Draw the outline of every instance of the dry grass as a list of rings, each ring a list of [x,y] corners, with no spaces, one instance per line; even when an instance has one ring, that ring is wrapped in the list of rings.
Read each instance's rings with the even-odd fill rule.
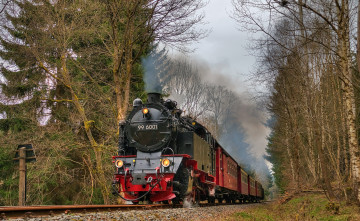
[[[281,203],[277,202],[264,204],[246,209],[243,211],[234,211],[234,213],[216,220],[223,220],[260,221],[276,221],[280,220],[291,221],[317,220],[328,221],[341,221],[360,220],[360,208],[355,205],[348,205],[344,202],[337,203],[329,202],[325,195],[321,194],[302,194],[294,197],[288,201]]]

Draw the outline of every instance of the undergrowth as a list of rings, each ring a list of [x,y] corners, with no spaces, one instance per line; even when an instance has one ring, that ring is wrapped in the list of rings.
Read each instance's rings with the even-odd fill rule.
[[[265,204],[240,212],[235,213],[232,217],[227,218],[224,220],[231,220],[272,221],[285,220],[298,221],[309,220],[332,221],[341,221],[360,220],[360,207],[353,205],[348,205],[344,202],[337,203],[331,202],[327,199],[325,195],[319,194],[308,194],[297,196],[285,203],[279,203],[277,202],[269,204]]]

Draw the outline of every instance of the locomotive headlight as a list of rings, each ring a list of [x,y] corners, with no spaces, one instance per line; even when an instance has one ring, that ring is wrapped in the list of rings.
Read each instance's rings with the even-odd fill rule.
[[[162,160],[162,166],[165,167],[169,167],[171,163],[171,161],[170,160],[165,158],[165,159]]]
[[[142,111],[143,114],[145,115],[149,113],[149,109],[147,108],[143,108]]]
[[[124,164],[122,160],[117,160],[115,161],[115,165],[118,169],[119,168],[123,167]]]

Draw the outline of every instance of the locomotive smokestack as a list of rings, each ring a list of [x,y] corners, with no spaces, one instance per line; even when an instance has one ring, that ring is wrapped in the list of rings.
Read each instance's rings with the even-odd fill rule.
[[[160,93],[152,92],[150,93],[148,93],[148,103],[160,103],[161,99],[161,95]]]

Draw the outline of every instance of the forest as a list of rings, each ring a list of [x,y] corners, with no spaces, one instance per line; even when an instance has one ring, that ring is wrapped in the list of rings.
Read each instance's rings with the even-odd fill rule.
[[[260,32],[262,36],[255,40],[252,49],[257,52],[258,60],[258,70],[254,72],[253,77],[266,84],[270,92],[266,99],[266,104],[272,117],[269,123],[272,130],[268,139],[267,154],[266,158],[273,163],[274,181],[281,192],[297,191],[319,189],[324,190],[329,200],[343,200],[349,202],[359,202],[360,196],[360,173],[359,134],[359,98],[360,32],[358,28],[360,23],[360,9],[358,1],[338,0],[325,1],[321,0],[311,1],[304,0],[260,1],[250,1],[234,0],[234,19],[240,24],[242,29],[255,32]],[[261,16],[260,12],[267,13],[268,17]]]
[[[265,170],[259,178],[268,192],[284,193],[323,189],[329,199],[356,203],[360,201],[359,107],[360,103],[359,79],[360,52],[360,11],[359,2],[350,0],[232,0],[232,8],[229,14],[237,25],[239,30],[254,34],[249,49],[258,60],[250,80],[266,89],[254,95],[258,103],[270,116],[266,119],[256,113],[252,116],[261,119],[271,129],[265,155],[260,161],[250,154],[250,147],[244,143],[242,119],[237,110],[252,112],[252,108],[244,104],[244,100],[231,88],[206,82],[200,66],[183,56],[170,56],[167,50],[172,49],[185,54],[192,50],[188,45],[206,37],[210,31],[201,27],[206,15],[202,11],[208,2],[200,0],[92,0],[0,0],[0,205],[16,205],[18,197],[18,169],[12,158],[17,145],[31,143],[36,150],[37,162],[28,164],[28,183],[27,204],[109,204],[117,202],[117,198],[111,194],[111,182],[114,169],[111,158],[117,151],[118,135],[118,123],[126,117],[136,97],[146,100],[146,92],[161,92],[164,98],[169,97],[178,101],[180,108],[207,127],[222,144],[228,146],[238,161],[242,162],[251,175]],[[272,164],[271,174],[265,164],[265,160]],[[256,165],[248,164],[257,161]]]

